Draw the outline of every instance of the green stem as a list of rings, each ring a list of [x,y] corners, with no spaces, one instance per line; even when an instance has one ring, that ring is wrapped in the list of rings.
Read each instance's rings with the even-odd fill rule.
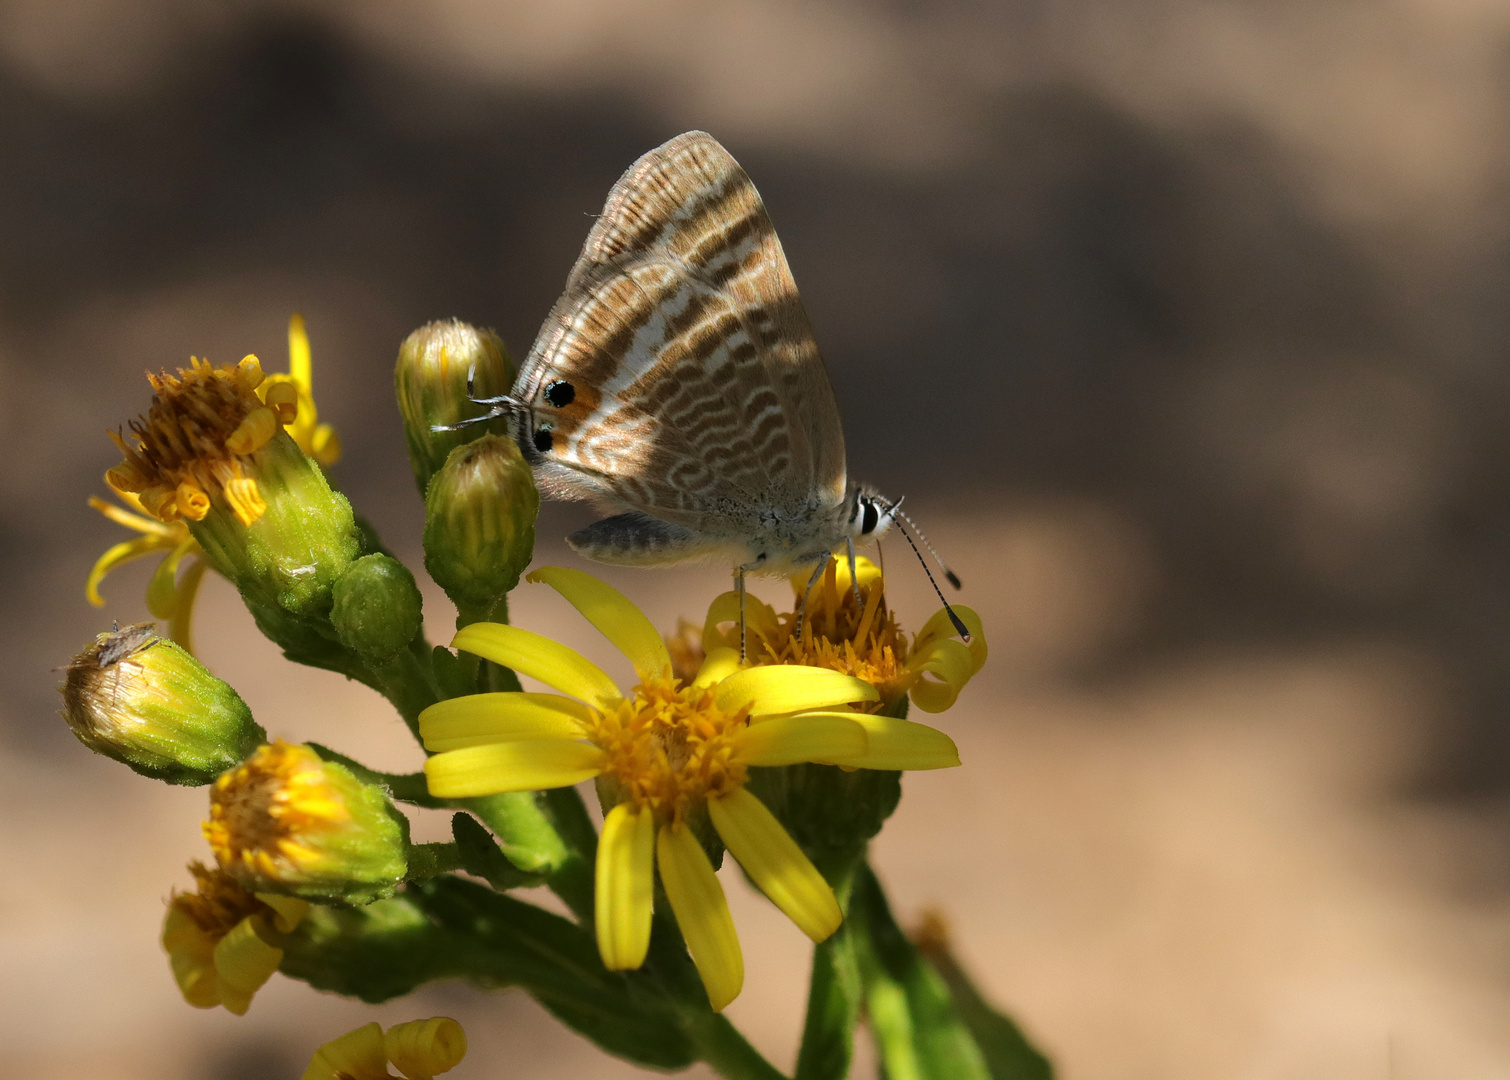
[[[456,844],[451,842],[412,844],[408,851],[408,869],[406,881],[421,881],[462,868],[463,860]]]
[[[420,740],[418,720],[420,713],[438,700],[428,667],[413,650],[405,649],[385,661],[370,666],[371,677],[369,684],[379,691],[396,709],[416,739]]]

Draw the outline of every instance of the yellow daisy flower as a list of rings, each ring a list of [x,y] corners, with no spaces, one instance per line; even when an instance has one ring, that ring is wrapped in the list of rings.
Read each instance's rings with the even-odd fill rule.
[[[369,1023],[323,1045],[317,1050],[301,1080],[391,1080],[390,1063],[408,1080],[428,1080],[455,1067],[465,1056],[467,1049],[465,1033],[460,1024],[451,1018],[439,1017],[396,1025],[385,1032],[377,1022]]]
[[[197,893],[175,893],[171,897],[162,935],[162,944],[169,955],[172,972],[187,1003],[200,1009],[222,1005],[234,1015],[245,1015],[255,992],[277,971],[284,951],[270,942],[293,930],[308,911],[308,903],[291,897],[250,893],[226,874],[194,862],[188,866],[197,883]]]
[[[924,712],[938,713],[951,707],[965,684],[982,668],[988,653],[980,617],[972,608],[956,604],[953,609],[970,631],[970,642],[962,642],[946,611],[940,608],[912,638],[900,630],[886,602],[882,570],[868,559],[856,558],[857,598],[847,559],[834,558],[809,596],[799,632],[799,612],[809,575],[804,573],[791,578],[795,594],[793,611],[779,614],[771,606],[747,595],[745,609],[747,660],[750,665],[793,664],[827,668],[850,674],[876,688],[880,699],[867,709],[887,712],[906,695]],[[704,624],[701,643],[705,654],[739,646],[739,595],[731,591],[714,599]]]
[[[181,508],[177,497],[167,503],[156,490],[151,493],[155,510],[149,512],[138,493],[151,490],[146,486],[137,487],[138,473],[118,466],[105,479],[123,507],[92,496],[88,504],[109,519],[140,535],[109,547],[92,567],[86,582],[86,597],[94,607],[106,603],[98,588],[101,582],[116,567],[158,552],[165,553],[149,584],[145,598],[153,616],[168,622],[172,639],[191,652],[191,618],[198,589],[208,566],[202,549],[189,532],[185,518],[201,519],[208,507],[193,495],[196,488],[202,494],[204,485],[191,477]],[[290,373],[263,376],[257,358],[248,356],[237,369],[237,379],[255,393],[255,400],[272,411],[271,417],[258,414],[252,428],[267,427],[269,418],[284,425],[302,451],[324,466],[335,464],[342,450],[339,437],[329,424],[320,424],[312,394],[312,368],[309,344],[302,317],[295,314],[289,324]],[[243,418],[258,411],[245,400],[241,408],[230,407]],[[209,370],[197,360],[190,371]],[[155,389],[163,389],[156,377],[149,376]]]
[[[828,884],[770,811],[745,786],[748,768],[813,762],[888,769],[949,767],[960,763],[953,742],[942,733],[921,724],[849,711],[850,704],[876,701],[877,690],[857,678],[826,668],[794,666],[741,669],[737,650],[715,649],[688,683],[674,676],[665,643],[645,615],[617,591],[581,571],[544,567],[527,578],[553,586],[632,662],[640,682],[625,695],[601,669],[568,647],[516,627],[480,622],[461,629],[451,644],[538,680],[562,693],[483,693],[444,701],[420,714],[420,731],[431,756],[425,768],[433,796],[457,798],[567,786],[595,777],[607,810],[597,856],[595,911],[597,941],[604,964],[615,971],[640,967],[648,950],[656,869],[715,1011],[735,999],[744,982],[742,956],[720,882],[694,831],[708,821],[729,851],[767,896],[815,942],[837,930],[843,916]]]

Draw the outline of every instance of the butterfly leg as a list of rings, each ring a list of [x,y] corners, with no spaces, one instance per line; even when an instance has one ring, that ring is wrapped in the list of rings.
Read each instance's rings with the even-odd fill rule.
[[[750,563],[738,566],[736,570],[737,589],[739,601],[740,645],[740,660],[742,665],[747,659],[746,602],[746,591],[745,576],[747,572],[755,570],[762,566],[767,559],[763,552],[757,559]]]
[[[848,567],[851,577],[853,591],[858,608],[863,612],[864,605],[862,601],[858,583],[855,545],[853,537],[846,537],[848,561]]]
[[[811,593],[827,568],[828,560],[828,554],[824,553],[811,575],[804,591],[802,600],[798,610],[797,629],[797,641],[802,642],[806,607]]]

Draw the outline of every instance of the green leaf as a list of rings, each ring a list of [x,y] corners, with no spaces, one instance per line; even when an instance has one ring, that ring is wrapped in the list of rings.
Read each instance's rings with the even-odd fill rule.
[[[694,1048],[672,1013],[670,1003],[652,980],[638,973],[608,972],[602,965],[592,933],[557,915],[455,877],[441,877],[411,888],[409,896],[417,906],[459,940],[461,946],[453,951],[454,972],[484,986],[521,986],[562,1021],[612,1054],[652,1067],[678,1070],[694,1061]]]
[[[408,993],[421,984],[450,974],[447,935],[406,895],[356,908],[313,906],[295,930],[281,943],[285,953],[279,971],[319,989],[378,1003]]]
[[[887,1080],[993,1080],[981,1049],[955,1009],[948,986],[896,924],[877,879],[867,865],[857,870],[850,910],[850,922],[869,1020]]]
[[[513,865],[486,829],[467,813],[456,813],[452,819],[452,833],[462,860],[462,868],[471,874],[485,880],[496,890],[501,891],[539,884],[543,879],[543,875],[527,873]]]
[[[946,943],[941,941],[923,946],[924,954],[949,988],[956,1012],[967,1026],[984,1055],[993,1080],[1052,1080],[1054,1071],[1049,1060],[1028,1041],[1016,1023],[996,1010],[986,1001],[961,967]]]

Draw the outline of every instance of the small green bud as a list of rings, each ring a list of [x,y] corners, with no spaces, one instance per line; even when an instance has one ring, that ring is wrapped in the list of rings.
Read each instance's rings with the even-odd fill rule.
[[[260,747],[242,765],[218,778],[212,791],[210,818],[203,829],[221,867],[250,891],[287,894],[311,901],[342,901],[359,905],[392,895],[408,871],[408,823],[380,787],[362,781],[340,763],[322,760],[310,746],[280,742]]]
[[[468,377],[473,377],[472,395],[483,399],[509,393],[515,369],[502,342],[492,331],[480,330],[457,320],[430,323],[413,332],[401,345],[395,370],[395,386],[399,408],[404,421],[410,459],[421,494],[453,449],[489,433],[507,434],[507,424],[503,417],[451,431],[434,429],[485,414],[485,407],[468,400]]]
[[[394,558],[383,554],[372,554],[356,560],[337,581],[333,590],[332,623],[342,643],[368,660],[381,661],[397,653],[410,643],[419,631],[422,623],[422,597],[410,571]]]
[[[452,600],[465,619],[486,617],[513,587],[533,556],[534,526],[540,502],[530,469],[512,439],[489,435],[453,450],[426,490],[425,568]]]
[[[246,758],[267,737],[235,690],[214,676],[178,644],[158,637],[149,622],[102,634],[69,664],[61,691],[65,703],[62,714],[81,743],[149,777],[187,786],[205,785]]]

